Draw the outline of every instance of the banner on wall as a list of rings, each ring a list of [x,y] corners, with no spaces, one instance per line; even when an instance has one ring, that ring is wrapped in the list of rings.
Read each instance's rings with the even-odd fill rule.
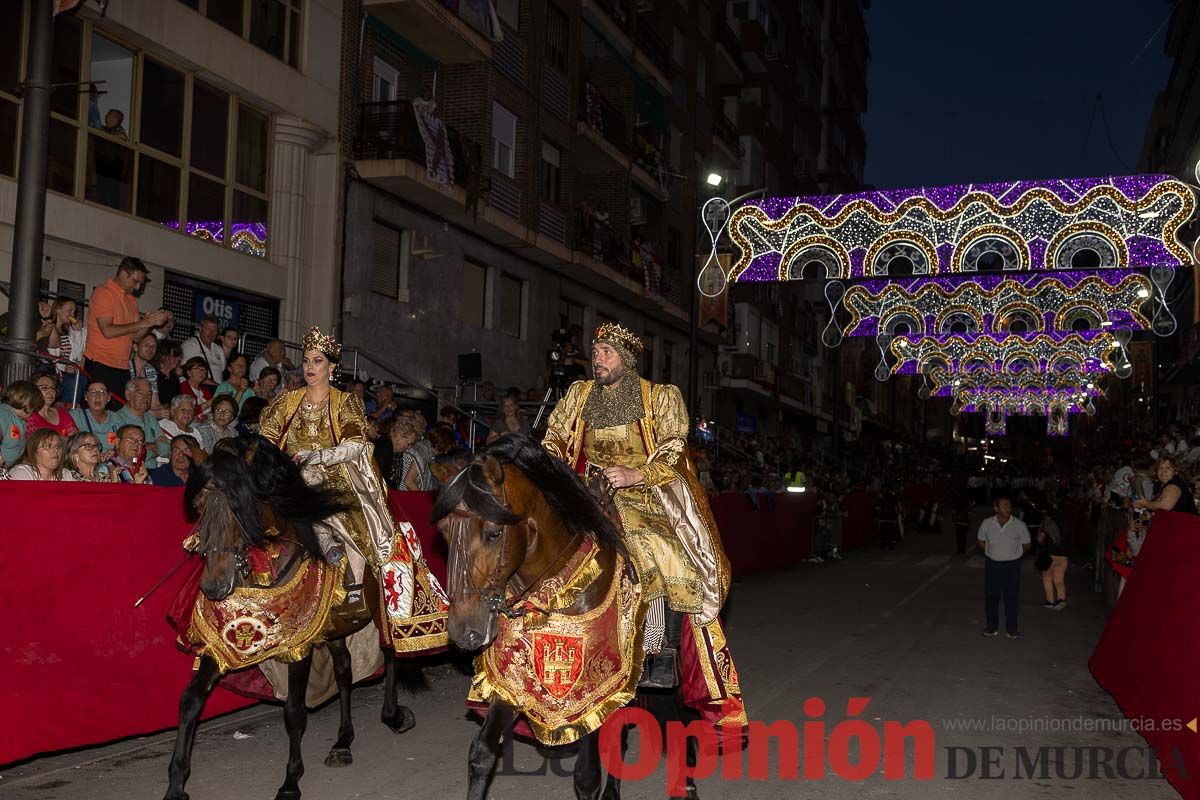
[[[196,291],[193,297],[193,320],[200,320],[205,316],[210,314],[216,317],[219,323],[219,329],[233,328],[238,329],[239,312],[238,305],[233,299],[219,294]]]
[[[1154,379],[1153,348],[1153,341],[1137,341],[1129,344],[1128,349],[1133,368],[1132,382],[1135,387],[1140,386],[1152,387]]]

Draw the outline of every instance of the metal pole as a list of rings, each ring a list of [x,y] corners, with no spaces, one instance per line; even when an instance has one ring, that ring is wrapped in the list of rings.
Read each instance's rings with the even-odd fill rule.
[[[53,0],[31,0],[29,71],[24,87],[24,101],[11,275],[8,343],[14,347],[33,352],[35,342],[45,223],[53,32]],[[13,353],[7,358],[6,383],[28,376],[33,371],[33,356]]]

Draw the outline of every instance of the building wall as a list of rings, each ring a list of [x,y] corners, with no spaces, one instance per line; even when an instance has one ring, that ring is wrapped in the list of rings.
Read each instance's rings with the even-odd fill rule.
[[[214,23],[176,0],[110,4],[105,18],[98,18],[93,6],[85,4],[76,18],[127,48],[141,50],[158,61],[233,94],[269,118],[267,156],[268,250],[264,259],[189,237],[156,223],[79,198],[50,192],[47,199],[44,279],[53,293],[58,278],[84,284],[87,292],[107,279],[123,255],[137,255],[151,268],[151,282],[140,303],[143,309],[157,308],[163,301],[164,274],[167,270],[283,301],[282,331],[291,338],[309,321],[329,326],[335,315],[342,163],[337,145],[340,76],[341,8],[336,0],[304,0],[300,68],[296,69]],[[0,255],[11,254],[16,202],[16,180],[0,176]],[[86,120],[77,150],[76,164],[87,159]],[[9,279],[11,258],[0,258],[0,281]],[[131,143],[138,134],[127,118]],[[80,183],[88,179],[79,165]],[[0,309],[8,302],[0,295]]]

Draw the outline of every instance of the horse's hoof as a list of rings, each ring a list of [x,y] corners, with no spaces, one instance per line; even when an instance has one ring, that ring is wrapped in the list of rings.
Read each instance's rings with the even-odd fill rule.
[[[414,727],[416,723],[414,714],[410,708],[406,706],[399,706],[396,711],[390,716],[385,714],[381,716],[383,723],[389,727],[394,733],[399,734],[406,732]]]
[[[298,789],[294,790],[289,790],[279,789],[275,797],[275,800],[300,800],[301,796],[301,792]]]
[[[168,794],[164,795],[164,800],[190,800],[189,794],[185,793],[180,793],[178,794]]]
[[[353,764],[353,756],[350,748],[332,748],[324,762],[325,766],[330,767],[344,767]]]

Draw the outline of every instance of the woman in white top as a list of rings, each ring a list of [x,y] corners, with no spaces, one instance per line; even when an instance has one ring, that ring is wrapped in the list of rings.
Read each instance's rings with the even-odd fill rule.
[[[190,435],[200,441],[198,432],[191,424],[195,417],[196,398],[190,394],[178,394],[172,400],[170,406],[170,417],[160,422],[160,429],[169,438],[184,434]]]
[[[56,366],[60,380],[58,401],[70,403],[77,399],[80,403],[87,383],[78,368],[83,362],[86,343],[86,328],[78,318],[76,300],[60,297],[52,304],[50,319],[38,331],[36,337],[38,342],[44,341],[48,353],[69,363],[60,362]]]
[[[64,470],[64,439],[59,433],[51,429],[40,429],[30,435],[24,453],[7,475],[7,480],[48,481],[75,481],[73,474]]]

